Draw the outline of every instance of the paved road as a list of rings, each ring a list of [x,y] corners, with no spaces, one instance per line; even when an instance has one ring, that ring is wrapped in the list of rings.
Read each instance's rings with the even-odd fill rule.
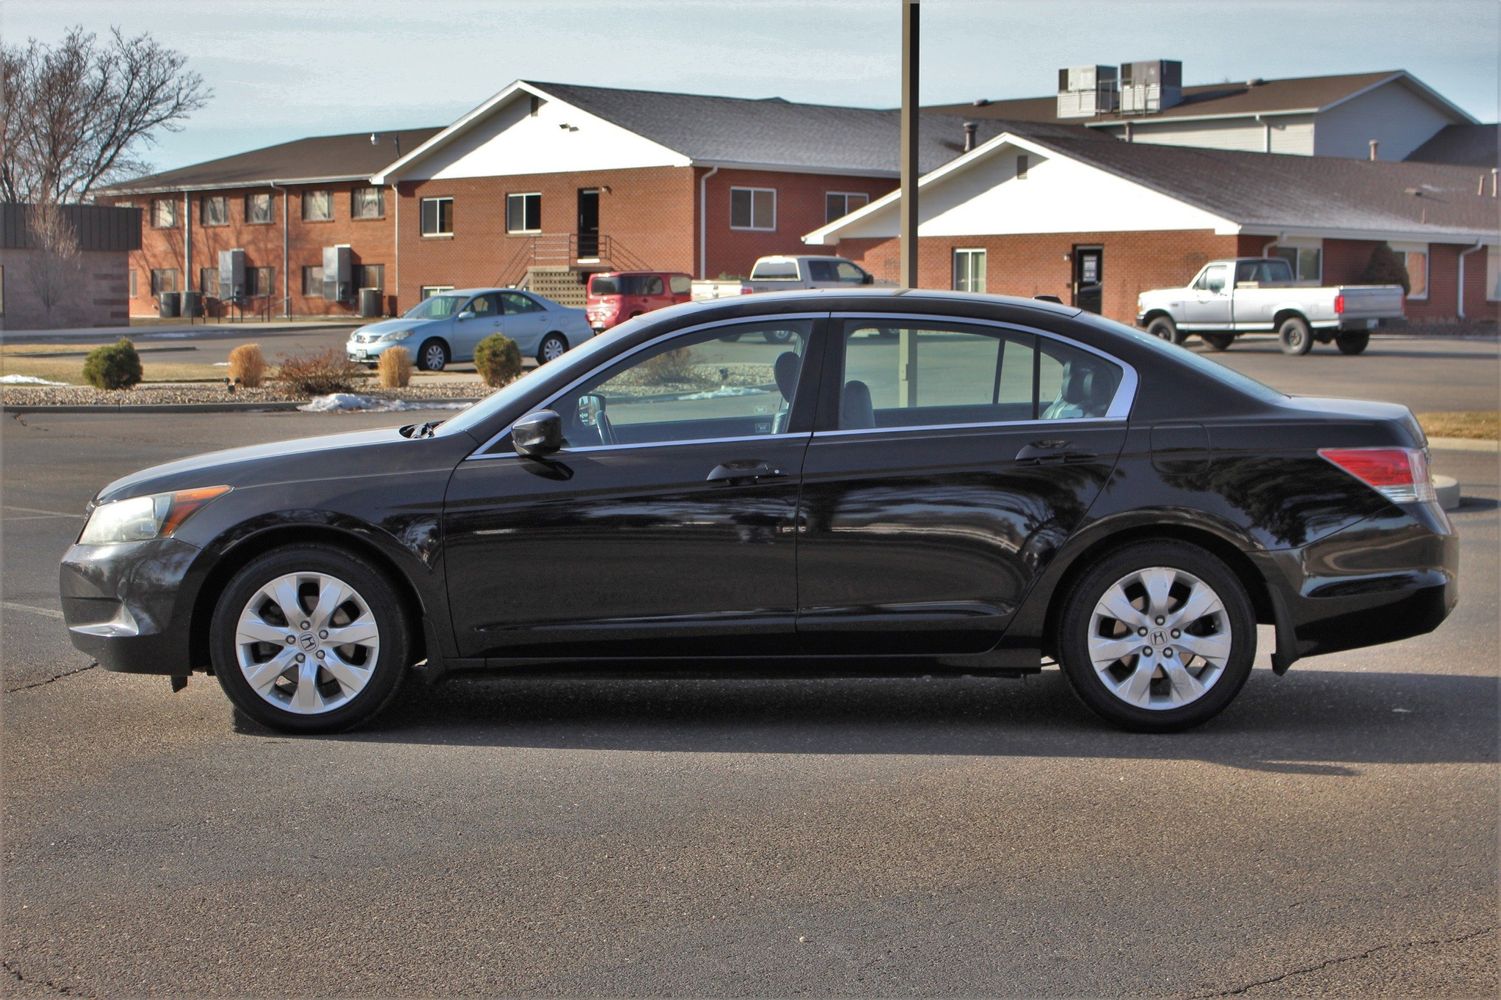
[[[1132,736],[1103,728],[1074,701],[1056,672],[1026,681],[614,681],[478,679],[407,693],[377,727],[336,739],[285,739],[237,718],[210,679],[171,696],[164,679],[105,674],[69,648],[56,615],[55,560],[78,529],[77,511],[102,481],[140,466],[204,448],[387,423],[389,415],[28,416],[0,423],[3,490],[4,960],[7,996],[948,994],[952,995],[1490,995],[1497,982],[1497,456],[1440,452],[1437,470],[1460,476],[1474,498],[1456,517],[1462,537],[1462,606],[1438,633],[1384,648],[1303,661],[1281,680],[1259,668],[1234,706],[1209,727],[1173,737]]]

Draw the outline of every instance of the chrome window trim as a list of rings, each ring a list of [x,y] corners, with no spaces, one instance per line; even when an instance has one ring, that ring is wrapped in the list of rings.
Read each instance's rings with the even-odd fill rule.
[[[729,443],[758,442],[796,440],[808,441],[815,435],[811,432],[744,435],[716,438],[705,438],[681,440],[567,447],[561,449],[555,454],[562,456],[614,451]],[[504,458],[517,459],[521,457],[517,452],[499,452],[470,456],[475,460],[488,460]]]
[[[688,336],[707,330],[732,326],[746,326],[771,322],[813,320],[825,319],[830,315],[826,312],[803,312],[764,317],[741,318],[712,321],[674,330],[650,339],[622,353],[614,355],[572,381],[540,403],[529,408],[528,413],[551,407],[553,403],[597,374],[651,347],[674,338]],[[467,457],[465,461],[507,456],[504,452],[497,454],[484,454],[512,431],[513,421],[486,441]],[[646,443],[653,446],[744,440],[740,437],[696,439],[691,441]],[[609,446],[591,446],[601,448],[642,447],[643,445],[629,444]],[[785,435],[753,435],[749,439],[764,440]],[[583,449],[574,449],[569,453],[576,453]],[[793,436],[809,436],[801,433]]]
[[[1124,417],[1103,417],[1099,418],[1071,418],[1052,420],[1028,420],[916,425],[907,425],[891,427],[857,428],[813,432],[814,439],[860,435],[884,435],[913,432],[991,429],[995,428],[1076,425],[1120,424],[1126,422]]]
[[[1139,381],[1136,369],[1129,363],[1104,351],[1059,334],[1015,323],[979,318],[924,314],[890,313],[837,312],[829,314],[831,321],[854,320],[889,324],[891,320],[986,327],[1032,335],[1095,355],[1121,369],[1122,379],[1103,417],[1054,420],[1040,419],[1014,422],[1019,424],[1056,425],[1093,420],[1126,420],[1134,403]],[[955,427],[963,425],[941,424],[933,427]],[[844,433],[841,431],[823,431],[818,434]],[[872,429],[862,428],[853,430],[865,433]],[[995,426],[988,422],[977,426]],[[901,428],[884,428],[890,432]]]

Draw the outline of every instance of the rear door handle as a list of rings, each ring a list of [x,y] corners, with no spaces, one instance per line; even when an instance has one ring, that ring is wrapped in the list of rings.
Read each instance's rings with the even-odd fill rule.
[[[1039,440],[1025,445],[1016,455],[1015,460],[1020,464],[1033,464],[1077,462],[1093,459],[1094,455],[1074,448],[1070,442],[1065,440]]]
[[[786,473],[781,469],[759,461],[740,461],[717,465],[706,477],[706,482],[717,483],[734,483],[751,482],[785,477]]]

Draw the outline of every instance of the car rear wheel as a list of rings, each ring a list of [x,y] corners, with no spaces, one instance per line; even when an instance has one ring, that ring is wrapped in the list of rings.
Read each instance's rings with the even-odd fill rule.
[[[298,733],[339,732],[370,719],[394,697],[408,665],[408,623],[396,590],[385,576],[341,549],[313,544],[273,550],[251,562],[232,578],[216,604],[210,628],[210,653],[214,671],[227,696],[246,715],[271,728]]]
[[[559,333],[549,333],[540,343],[537,356],[538,363],[543,364],[562,356],[568,349],[568,344],[565,338]]]
[[[1158,316],[1148,324],[1147,333],[1171,343],[1181,345],[1187,336],[1179,331],[1174,320],[1168,316]]]
[[[1313,340],[1310,328],[1306,320],[1299,316],[1290,316],[1283,321],[1278,329],[1279,342],[1282,352],[1289,355],[1305,355],[1312,350]]]
[[[793,331],[789,330],[767,330],[763,332],[763,337],[767,343],[780,345],[789,343],[793,339],[794,335]]]
[[[1235,338],[1234,334],[1214,333],[1201,334],[1201,338],[1213,351],[1220,352],[1227,350],[1232,344]]]
[[[1369,344],[1370,333],[1363,331],[1339,334],[1336,339],[1338,350],[1344,355],[1357,355],[1363,352]]]
[[[1176,541],[1134,543],[1109,554],[1081,577],[1068,596],[1060,619],[1059,662],[1078,697],[1097,714],[1127,729],[1157,732],[1175,731],[1201,724],[1226,708],[1249,676],[1255,649],[1255,624],[1250,602],[1239,580],[1220,560],[1199,547]]]
[[[427,340],[423,343],[418,353],[418,367],[425,371],[442,371],[446,366],[450,357],[447,345],[441,340],[435,338]]]

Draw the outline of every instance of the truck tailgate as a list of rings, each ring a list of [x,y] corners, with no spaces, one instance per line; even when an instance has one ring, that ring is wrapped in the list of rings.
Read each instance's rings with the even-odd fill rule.
[[[1340,315],[1346,319],[1379,318],[1395,318],[1403,316],[1404,294],[1400,285],[1384,285],[1380,286],[1341,286],[1336,288],[1336,302],[1343,305]]]

